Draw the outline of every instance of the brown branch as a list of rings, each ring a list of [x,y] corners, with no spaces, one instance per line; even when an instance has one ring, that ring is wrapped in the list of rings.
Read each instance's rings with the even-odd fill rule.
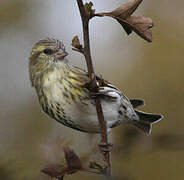
[[[86,14],[86,12],[82,0],[77,0],[78,6],[79,8],[82,21],[83,29],[83,34],[84,44],[83,53],[85,57],[89,74],[92,81],[93,82],[92,87],[92,91],[96,92],[97,83],[96,78],[94,74],[94,70],[92,62],[90,47],[89,30],[89,25],[90,15]],[[101,104],[100,99],[96,98],[95,101],[98,118],[100,128],[101,136],[101,143],[104,144],[108,145],[107,130],[106,122],[104,118],[103,112]],[[107,167],[107,173],[111,178],[111,168],[110,157],[109,152],[105,152],[104,154],[103,152],[104,158],[105,163],[106,161]]]

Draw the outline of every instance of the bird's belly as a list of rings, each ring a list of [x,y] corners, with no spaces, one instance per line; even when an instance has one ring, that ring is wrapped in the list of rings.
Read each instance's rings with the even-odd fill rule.
[[[91,133],[99,133],[99,127],[98,118],[95,105],[96,104],[88,102],[85,104],[80,104],[76,103],[70,104],[70,108],[66,108],[70,110],[65,110],[66,116],[70,119],[85,131]],[[108,129],[119,120],[119,115],[117,109],[117,107],[113,105],[105,104],[107,103],[102,101],[102,107],[104,115],[104,117],[107,123],[107,127]]]
[[[74,101],[67,101],[67,98],[65,98],[60,95],[63,93],[57,90],[59,89],[54,86],[51,88],[46,88],[43,92],[48,91],[45,93],[46,99],[46,103],[43,97],[43,103],[41,100],[40,102],[42,105],[44,111],[51,117],[68,127],[82,131],[90,133],[99,133],[99,126],[95,103],[93,99],[87,99],[82,101],[78,99]],[[120,124],[119,122],[123,120],[121,115],[120,117],[119,111],[120,101],[113,101],[113,102],[102,99],[101,102],[105,120],[106,120],[108,129],[115,125]]]

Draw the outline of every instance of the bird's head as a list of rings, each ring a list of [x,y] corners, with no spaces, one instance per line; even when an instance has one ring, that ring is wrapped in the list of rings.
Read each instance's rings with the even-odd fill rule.
[[[63,44],[58,40],[50,38],[46,38],[39,41],[33,46],[32,51],[30,57],[30,62],[31,64],[44,63],[51,63],[51,64],[56,62],[61,61],[65,58],[64,57],[68,55],[68,54],[65,50],[64,44]]]
[[[30,79],[33,80],[34,77],[38,75],[43,74],[45,71],[52,70],[52,68],[62,64],[66,64],[65,56],[69,55],[68,54],[65,50],[64,44],[62,43],[58,40],[51,38],[46,38],[37,42],[33,47],[30,55],[29,62]]]

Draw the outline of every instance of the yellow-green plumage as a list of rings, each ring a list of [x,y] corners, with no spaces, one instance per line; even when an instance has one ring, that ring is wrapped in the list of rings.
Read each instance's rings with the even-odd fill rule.
[[[90,91],[86,85],[90,83],[90,79],[87,72],[71,65],[67,61],[64,57],[67,55],[63,44],[57,40],[48,38],[42,40],[35,44],[30,55],[29,68],[31,84],[35,87],[41,105],[45,113],[46,113],[51,117],[63,124],[67,126],[81,131],[95,133],[99,132],[98,120],[94,100],[90,95]],[[99,97],[100,97],[105,118],[107,122],[107,128],[110,129],[119,125],[122,123],[130,123],[135,125],[143,130],[147,133],[150,133],[152,123],[157,121],[162,117],[159,115],[148,114],[135,111],[134,108],[142,101],[140,100],[129,101],[117,88],[107,82],[101,88],[98,93]],[[103,79],[98,78],[99,82]],[[144,117],[149,118],[145,121]]]
[[[66,64],[62,64],[62,69],[59,64],[57,68],[54,64],[49,64],[44,62],[43,66],[41,63],[36,66],[34,70],[30,69],[30,73],[36,69],[37,73],[31,78],[32,84],[36,89],[38,95],[39,101],[44,111],[53,118],[67,126],[72,126],[73,122],[72,123],[70,119],[67,120],[63,106],[67,104],[71,104],[73,102],[77,102],[84,103],[85,105],[85,100],[89,98],[89,94],[88,90],[84,88],[84,86],[88,81],[89,83],[89,78],[85,72],[80,70],[81,69],[74,69],[69,66]],[[83,131],[85,131],[76,124],[73,128]],[[60,100],[63,100],[63,104],[61,106]],[[41,55],[41,58],[45,58],[44,56],[42,57]],[[82,72],[82,77],[81,75]]]

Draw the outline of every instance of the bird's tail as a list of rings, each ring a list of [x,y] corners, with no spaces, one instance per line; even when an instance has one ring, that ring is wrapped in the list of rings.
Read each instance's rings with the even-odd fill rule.
[[[139,111],[135,110],[136,114],[139,116],[140,120],[136,123],[135,122],[135,126],[142,130],[143,131],[147,134],[149,135],[151,132],[152,128],[152,124],[157,122],[161,120],[163,116],[162,115],[154,114],[146,113]]]

